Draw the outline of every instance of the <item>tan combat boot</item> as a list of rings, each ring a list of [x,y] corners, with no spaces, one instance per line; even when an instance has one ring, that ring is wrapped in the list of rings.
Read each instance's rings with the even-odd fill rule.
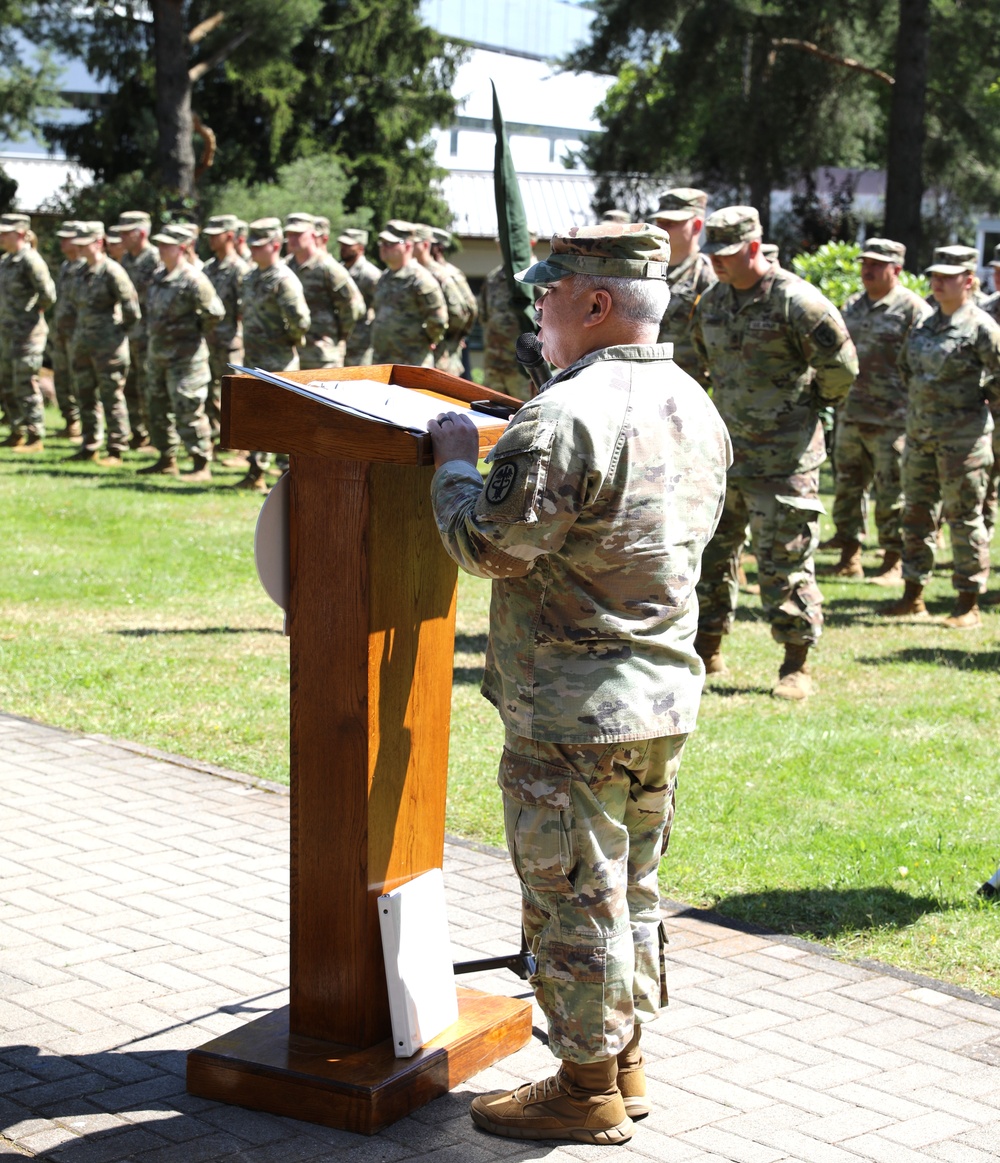
[[[982,623],[978,603],[978,594],[974,592],[960,591],[955,609],[950,616],[944,619],[944,626],[954,629],[980,627]]]
[[[602,1062],[581,1064],[564,1061],[556,1075],[538,1082],[523,1085],[512,1091],[482,1095],[473,1100],[470,1107],[471,1116],[476,1125],[493,1134],[516,1139],[572,1141],[608,1145],[624,1143],[631,1138],[634,1128],[617,1085],[618,1062],[613,1058]]]
[[[730,673],[721,655],[721,644],[723,636],[721,635],[698,631],[696,635],[694,646],[697,654],[701,657],[705,665],[707,675],[715,675],[724,676]]]
[[[249,474],[243,478],[231,487],[237,489],[254,491],[265,493],[269,491],[267,483],[263,475],[257,476]]]
[[[25,443],[25,436],[21,433],[12,431],[0,444],[0,447],[7,448],[17,448]]]
[[[617,1057],[618,1068],[617,1085],[623,1099],[626,1112],[633,1121],[646,1117],[651,1112],[646,1096],[646,1081],[644,1069],[644,1057],[639,1047],[641,1026],[636,1022],[632,1038],[626,1047]]]
[[[929,616],[922,594],[924,588],[922,583],[906,580],[903,597],[881,612],[887,617],[908,617],[926,620]]]
[[[845,543],[845,539],[839,531],[834,533],[831,537],[821,542],[818,546],[819,550],[843,549]]]
[[[864,572],[861,561],[861,542],[844,539],[841,543],[841,557],[833,571],[833,576],[845,578],[864,578]]]
[[[179,470],[174,456],[161,454],[158,460],[137,471],[137,475],[168,475],[179,476]]]
[[[772,690],[772,696],[788,700],[799,701],[807,699],[813,692],[812,679],[807,659],[809,646],[786,643],[784,660],[779,670],[778,682]]]
[[[880,568],[868,580],[874,584],[885,586],[898,585],[902,580],[902,561],[901,554],[895,551],[886,551]]]
[[[59,437],[67,439],[79,439],[83,433],[79,419],[75,421],[67,421],[64,429],[57,434]]]
[[[181,480],[192,482],[212,481],[212,476],[208,459],[203,456],[195,454],[193,457],[193,467],[191,471],[186,473],[181,474]]]
[[[37,436],[30,436],[23,442],[11,448],[15,453],[24,454],[41,453],[44,449],[44,445],[42,439]]]
[[[123,463],[123,459],[120,453],[114,452],[110,452],[105,457],[97,459],[96,463],[102,467],[121,467]]]

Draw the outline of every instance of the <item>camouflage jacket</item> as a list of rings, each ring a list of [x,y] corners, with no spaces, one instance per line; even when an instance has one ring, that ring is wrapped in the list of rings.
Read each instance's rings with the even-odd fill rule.
[[[376,288],[374,304],[375,312],[372,327],[373,358],[375,363],[396,363],[418,365],[432,364],[431,344],[436,344],[443,338],[449,319],[443,295],[436,279],[415,261],[409,261],[398,271],[385,270]]]
[[[704,292],[717,281],[709,257],[697,251],[675,266],[668,268],[667,282],[671,293],[670,301],[662,319],[658,340],[660,344],[669,342],[674,345],[674,361],[686,372],[707,387],[707,380],[690,337],[691,324],[696,304]]]
[[[56,282],[57,295],[53,321],[53,327],[56,337],[63,342],[68,342],[74,331],[76,319],[76,285],[80,276],[87,266],[86,260],[80,259],[72,260],[64,259],[59,269]]]
[[[363,296],[344,266],[322,249],[305,263],[299,264],[293,257],[287,266],[300,280],[311,320],[307,335],[299,347],[300,359],[308,351],[311,357],[305,362],[314,367],[326,364],[337,366],[343,364],[345,344],[357,324],[367,313]]]
[[[44,348],[49,329],[43,313],[56,302],[56,289],[44,259],[28,244],[15,253],[5,253],[0,261],[0,341],[3,347],[40,353]]]
[[[440,264],[455,283],[463,300],[465,307],[469,314],[470,320],[466,334],[470,331],[477,321],[479,311],[477,298],[473,293],[464,272],[453,263],[445,261]]]
[[[171,273],[161,266],[156,272],[147,292],[146,318],[148,339],[148,359],[162,362],[208,358],[208,347],[205,336],[210,335],[225,316],[226,310],[209,279],[201,272],[182,260]]]
[[[310,315],[299,279],[284,262],[278,261],[271,267],[264,269],[253,266],[244,277],[241,288],[245,353],[248,364],[270,370],[287,367],[293,349],[302,341],[310,326]]]
[[[469,573],[494,579],[483,695],[497,706],[505,726],[521,737],[563,743],[634,740],[691,732],[695,725],[705,671],[693,647],[699,613],[695,594],[702,554],[720,519],[731,449],[725,428],[709,396],[671,361],[668,346],[617,346],[593,352],[553,378],[542,393],[518,411],[488,459],[493,464],[485,486],[475,465],[450,460],[436,471],[431,489],[435,516],[446,551]]]
[[[204,266],[203,273],[211,283],[225,310],[225,317],[218,325],[209,340],[211,347],[227,350],[235,345],[242,336],[241,311],[241,287],[243,279],[250,269],[250,265],[234,253],[221,259],[214,257]]]
[[[484,366],[484,381],[487,386],[525,400],[530,399],[531,383],[516,358],[515,349],[518,337],[529,329],[529,324],[523,313],[513,309],[503,265],[499,264],[488,273],[481,288],[479,298],[479,315],[483,332]]]
[[[986,401],[997,396],[995,376],[1000,372],[1000,326],[985,312],[969,301],[948,317],[937,309],[912,329],[900,355],[899,369],[908,390],[906,436],[922,442],[954,438],[965,440],[993,430],[993,421]]]
[[[859,373],[849,392],[841,414],[844,418],[856,423],[904,429],[907,403],[907,390],[897,365],[900,352],[913,326],[932,313],[925,301],[900,283],[884,297],[873,303],[864,290],[851,297],[844,306],[843,316],[858,353]]]
[[[804,472],[820,465],[826,456],[819,410],[844,398],[858,370],[856,351],[839,311],[815,288],[796,275],[773,264],[741,306],[732,286],[718,281],[703,294],[695,311],[691,335],[697,353],[711,376],[713,398],[732,436],[734,451],[733,477],[779,477]]]
[[[135,288],[121,265],[103,254],[92,268],[88,263],[75,281],[76,324],[73,335],[73,346],[91,354],[106,355],[116,352],[134,329],[141,316]]]
[[[440,285],[447,309],[448,321],[444,338],[454,343],[463,338],[471,329],[475,321],[477,310],[474,305],[471,309],[458,282],[449,272],[445,265],[429,258],[426,267]]]
[[[359,321],[347,342],[345,360],[348,365],[356,364],[370,357],[371,337],[371,324],[374,314],[373,310],[375,290],[383,272],[361,254],[351,266],[346,268],[364,298],[366,309],[365,315]]]
[[[138,343],[141,347],[145,347],[146,331],[144,319],[147,293],[155,272],[160,263],[159,254],[156,248],[147,242],[137,256],[133,256],[127,252],[123,253],[121,265],[134,286],[141,314],[130,331],[129,338]]]

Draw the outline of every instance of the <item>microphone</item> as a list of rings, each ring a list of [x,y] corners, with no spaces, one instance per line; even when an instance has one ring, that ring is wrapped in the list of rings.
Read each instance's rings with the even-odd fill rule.
[[[542,346],[535,333],[529,332],[520,335],[516,341],[515,352],[516,358],[531,379],[534,386],[534,394],[538,394],[551,379],[550,370],[542,355]]]

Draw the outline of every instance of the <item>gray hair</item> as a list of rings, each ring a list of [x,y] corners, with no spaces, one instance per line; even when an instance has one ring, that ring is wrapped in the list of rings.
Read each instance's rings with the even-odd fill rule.
[[[665,280],[630,277],[607,277],[578,274],[574,276],[578,287],[588,290],[605,289],[611,296],[618,316],[635,324],[659,325],[670,300],[670,290]]]

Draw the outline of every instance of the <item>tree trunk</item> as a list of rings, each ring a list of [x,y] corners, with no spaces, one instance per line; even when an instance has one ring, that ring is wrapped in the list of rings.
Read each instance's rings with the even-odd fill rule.
[[[158,162],[163,183],[167,189],[187,198],[194,196],[195,157],[192,138],[191,85],[188,69],[189,41],[185,28],[183,0],[152,0],[156,89],[156,111],[158,134]]]
[[[924,190],[923,173],[930,17],[930,0],[901,0],[895,63],[895,78],[890,111],[887,167],[885,235],[907,247],[907,267],[914,271],[922,265],[920,250],[922,239],[921,203]]]

